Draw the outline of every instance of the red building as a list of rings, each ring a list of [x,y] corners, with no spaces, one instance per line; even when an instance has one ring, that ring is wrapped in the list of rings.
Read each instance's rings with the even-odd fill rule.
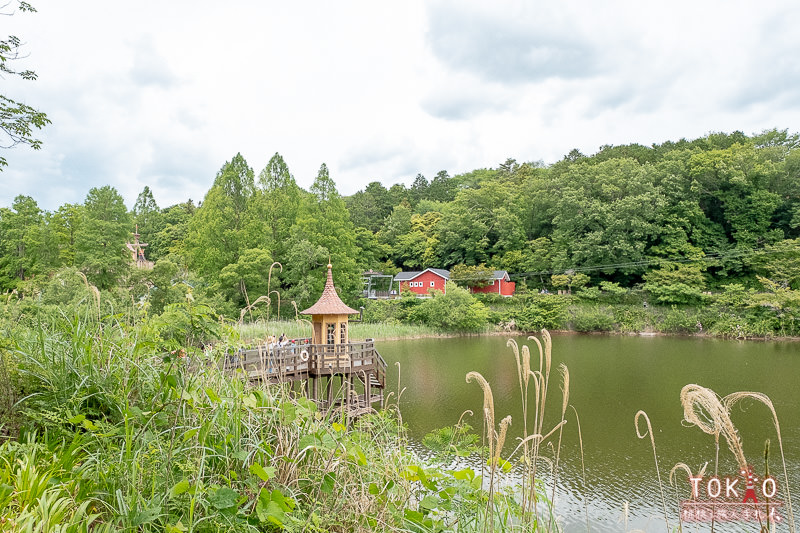
[[[470,287],[470,291],[473,293],[494,293],[509,297],[514,295],[515,289],[515,282],[511,282],[507,271],[494,271],[492,279],[490,279],[487,285],[482,287]]]
[[[415,293],[421,296],[428,296],[430,290],[437,290],[443,293],[446,293],[446,283],[450,277],[449,270],[429,268],[423,271],[401,272],[394,276],[394,282],[398,282],[398,293],[406,288]]]

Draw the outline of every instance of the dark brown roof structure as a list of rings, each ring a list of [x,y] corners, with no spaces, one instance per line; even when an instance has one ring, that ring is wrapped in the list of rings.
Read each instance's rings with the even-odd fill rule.
[[[332,266],[329,262],[327,266],[328,270],[326,283],[322,295],[316,303],[300,313],[307,315],[344,315],[357,314],[360,312],[353,309],[346,305],[339,297],[334,286],[332,276]]]

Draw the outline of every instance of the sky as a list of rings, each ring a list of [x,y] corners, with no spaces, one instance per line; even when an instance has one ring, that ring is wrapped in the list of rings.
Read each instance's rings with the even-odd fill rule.
[[[36,70],[39,79],[31,82],[5,76],[0,93],[46,112],[52,123],[37,134],[44,144],[38,152],[22,145],[2,151],[9,164],[0,174],[0,206],[9,206],[17,194],[31,195],[43,209],[53,210],[65,203],[82,203],[91,187],[113,185],[131,207],[144,186],[150,186],[160,207],[203,198],[223,164],[240,152],[258,175],[276,151],[282,155],[300,186],[309,189],[321,164],[326,163],[341,195],[351,195],[373,181],[410,184],[419,172],[430,179],[442,169],[454,174],[497,166],[505,160],[555,162],[574,148],[591,155],[604,145],[657,143],[737,130],[750,134],[773,128],[800,131],[800,3],[793,1],[553,1],[306,1],[288,2],[179,0],[134,2],[31,0],[39,12],[0,17],[0,34],[21,37],[25,56],[11,66]]]

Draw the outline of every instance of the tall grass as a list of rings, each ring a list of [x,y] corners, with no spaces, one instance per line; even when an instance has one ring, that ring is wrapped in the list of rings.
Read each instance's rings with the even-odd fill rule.
[[[714,469],[714,476],[719,477],[720,451],[720,437],[725,441],[739,468],[741,475],[745,475],[751,468],[745,455],[741,437],[731,418],[731,412],[736,404],[744,400],[753,400],[767,407],[778,440],[783,472],[783,484],[785,495],[789,529],[793,533],[795,528],[791,497],[791,492],[783,448],[780,424],[772,401],[762,393],[746,391],[732,393],[722,398],[711,389],[695,384],[688,384],[680,391],[680,400],[684,413],[684,422],[690,426],[695,426],[705,433],[714,437],[715,446]],[[667,530],[670,530],[663,486],[661,479],[653,431],[649,418],[644,411],[638,411],[633,419],[638,438],[645,438],[649,436],[653,452]],[[692,478],[692,471],[685,463],[678,463],[670,471],[670,483],[674,485],[674,476],[676,471],[683,470]],[[765,467],[765,475],[769,475],[769,440],[767,440],[764,453]],[[773,526],[768,516],[766,525],[762,524],[762,531],[769,531]],[[639,427],[640,417],[646,422],[646,431],[641,431]],[[699,469],[697,476],[703,476],[708,465],[708,462]],[[713,532],[717,519],[716,514],[712,513],[711,528]],[[679,529],[683,529],[680,521]]]
[[[485,503],[492,500],[474,470],[439,470],[419,460],[409,449],[396,402],[382,412],[351,419],[341,410],[322,411],[290,385],[276,386],[249,383],[220,371],[219,360],[232,347],[221,341],[210,350],[193,341],[175,349],[148,326],[89,313],[79,317],[43,314],[35,328],[18,328],[10,355],[23,380],[24,397],[19,404],[23,427],[19,438],[0,444],[0,529],[39,531],[142,531],[191,532],[291,530],[298,531],[480,531],[488,513],[501,509],[499,502],[488,511]],[[503,464],[499,456],[509,420],[500,425],[495,465]],[[303,336],[287,322],[274,331]],[[512,517],[516,510],[508,501],[499,514]],[[194,311],[187,302],[188,320]]]
[[[524,344],[521,350],[515,340],[510,339],[507,344],[511,348],[516,362],[523,416],[523,435],[515,449],[503,460],[502,453],[507,428],[511,421],[510,415],[502,420],[499,433],[495,428],[495,417],[493,397],[490,384],[477,372],[467,373],[467,382],[477,381],[483,390],[484,398],[484,422],[483,439],[488,442],[489,488],[489,497],[484,525],[485,530],[494,531],[500,511],[508,508],[507,496],[498,502],[494,496],[500,472],[511,468],[511,460],[521,450],[522,474],[522,485],[517,494],[520,500],[513,505],[519,510],[511,523],[503,525],[522,531],[540,530],[551,531],[558,529],[553,508],[561,447],[562,428],[566,423],[565,415],[569,404],[569,374],[565,365],[560,366],[562,378],[562,395],[560,421],[548,430],[544,424],[552,361],[552,343],[548,330],[541,330],[541,341],[535,336],[528,337],[537,347],[539,356],[538,367],[531,368],[530,348]],[[553,483],[552,494],[549,501],[539,480],[542,473],[538,470],[540,463],[550,464]],[[548,456],[544,445],[552,436],[555,441],[552,448],[552,457]],[[528,390],[532,382],[533,390]]]
[[[313,336],[310,322],[301,318],[300,320],[281,320],[259,321],[237,325],[236,329],[242,342],[255,342],[262,341],[271,335],[279,336],[283,332],[290,338],[305,338]],[[367,323],[349,322],[349,335],[351,339],[390,339],[424,337],[438,335],[442,332],[433,328],[421,325],[397,323]]]

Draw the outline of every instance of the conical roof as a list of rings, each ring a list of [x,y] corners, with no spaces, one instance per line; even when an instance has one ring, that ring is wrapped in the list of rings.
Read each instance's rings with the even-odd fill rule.
[[[307,315],[347,315],[360,313],[346,305],[339,297],[334,286],[332,276],[332,266],[330,262],[327,266],[328,270],[326,283],[322,295],[316,303],[300,313]]]

